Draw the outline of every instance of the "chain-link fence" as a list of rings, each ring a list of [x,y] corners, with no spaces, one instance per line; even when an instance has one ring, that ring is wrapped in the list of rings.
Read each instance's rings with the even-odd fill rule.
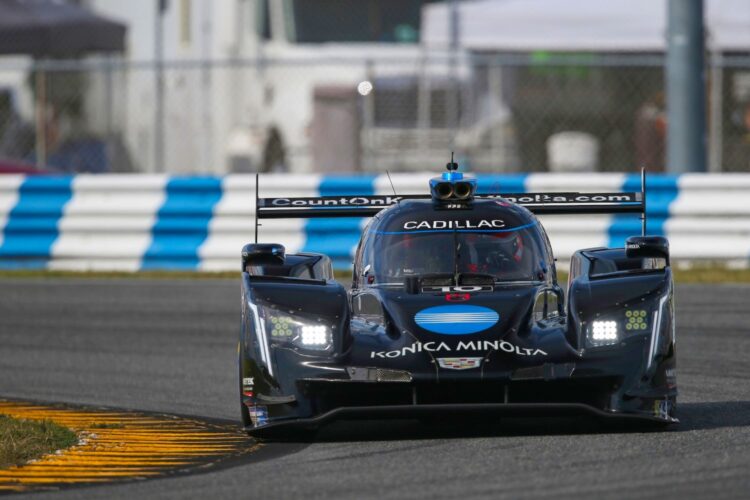
[[[450,151],[455,150],[463,165],[474,171],[631,171],[644,166],[654,171],[664,171],[667,127],[665,107],[663,55],[564,55],[539,52],[520,55],[420,54],[412,57],[367,59],[319,57],[188,62],[134,63],[118,59],[65,61],[0,61],[0,163],[16,166],[36,166],[46,170],[72,172],[132,172],[211,173],[269,171],[404,171],[433,169],[446,162]],[[749,171],[750,162],[750,56],[725,55],[709,58],[707,100],[709,163],[711,171]]]

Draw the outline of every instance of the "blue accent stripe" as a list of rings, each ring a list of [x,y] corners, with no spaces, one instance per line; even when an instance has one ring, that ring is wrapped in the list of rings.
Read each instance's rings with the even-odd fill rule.
[[[537,220],[530,223],[516,227],[507,229],[489,230],[467,229],[424,230],[391,231],[371,231],[372,233],[384,235],[411,234],[440,233],[451,233],[455,232],[462,233],[504,233],[517,231],[531,227],[537,224]]]
[[[510,193],[523,193],[527,192],[526,185],[528,174],[518,174],[506,175],[493,174],[489,175],[477,175],[477,194]]]
[[[352,250],[358,244],[361,234],[362,217],[344,217],[333,220],[327,219],[308,219],[305,224],[305,243],[302,251],[323,253],[331,257],[335,268],[343,270],[351,268],[352,256]],[[374,186],[375,176],[332,176],[323,178],[318,187],[319,196],[356,195],[374,195],[375,190]]]
[[[45,269],[50,259],[52,247],[59,235],[59,222],[63,215],[64,207],[72,197],[72,176],[35,176],[26,178],[19,187],[19,198],[14,208],[10,211],[7,223],[3,231],[4,236],[0,250],[0,269]]]
[[[494,326],[500,319],[499,313],[486,307],[465,305],[463,306],[440,306],[432,307],[419,311],[414,318],[415,323],[422,328],[433,333],[455,335],[460,335],[476,333]]]
[[[647,234],[665,236],[665,224],[669,216],[669,208],[679,194],[678,185],[679,176],[671,175],[649,175],[647,181],[646,209],[647,213]],[[614,217],[608,231],[610,248],[623,248],[627,237],[641,235],[641,222],[639,214],[621,214]],[[629,174],[620,189],[625,192],[639,192],[641,188],[641,179],[640,174]]]
[[[166,187],[166,198],[157,215],[156,222],[152,229],[152,243],[143,257],[142,270],[166,269],[171,270],[197,270],[200,260],[197,252],[208,236],[208,229],[215,205],[221,199],[222,193],[221,179],[216,177],[186,177],[170,179]]]

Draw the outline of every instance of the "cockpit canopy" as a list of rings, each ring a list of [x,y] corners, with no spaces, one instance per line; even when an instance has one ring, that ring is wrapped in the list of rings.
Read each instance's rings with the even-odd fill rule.
[[[406,277],[440,274],[479,274],[492,276],[496,282],[543,281],[552,261],[551,252],[547,238],[537,219],[525,209],[498,200],[476,200],[472,208],[452,209],[436,209],[430,201],[409,200],[382,212],[367,227],[357,254],[355,269],[358,283],[362,286],[392,285],[403,284]]]

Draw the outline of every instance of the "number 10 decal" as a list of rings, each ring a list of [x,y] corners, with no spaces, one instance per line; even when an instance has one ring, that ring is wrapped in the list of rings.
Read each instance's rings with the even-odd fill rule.
[[[493,286],[476,286],[427,286],[422,288],[422,293],[451,293],[456,292],[461,293],[484,292],[489,292],[493,291]]]

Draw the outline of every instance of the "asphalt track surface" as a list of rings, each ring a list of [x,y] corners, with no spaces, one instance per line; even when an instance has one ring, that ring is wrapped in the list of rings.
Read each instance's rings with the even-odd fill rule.
[[[748,498],[750,494],[750,324],[747,311],[750,300],[750,285],[686,285],[677,287],[679,410],[680,425],[672,431],[658,432],[603,427],[588,420],[504,421],[484,424],[456,422],[427,427],[408,421],[339,423],[326,428],[314,443],[268,443],[237,466],[209,473],[34,494],[42,498],[331,498],[660,498]],[[239,317],[239,281],[98,280],[0,280],[0,396],[98,405],[238,420],[236,340]]]

